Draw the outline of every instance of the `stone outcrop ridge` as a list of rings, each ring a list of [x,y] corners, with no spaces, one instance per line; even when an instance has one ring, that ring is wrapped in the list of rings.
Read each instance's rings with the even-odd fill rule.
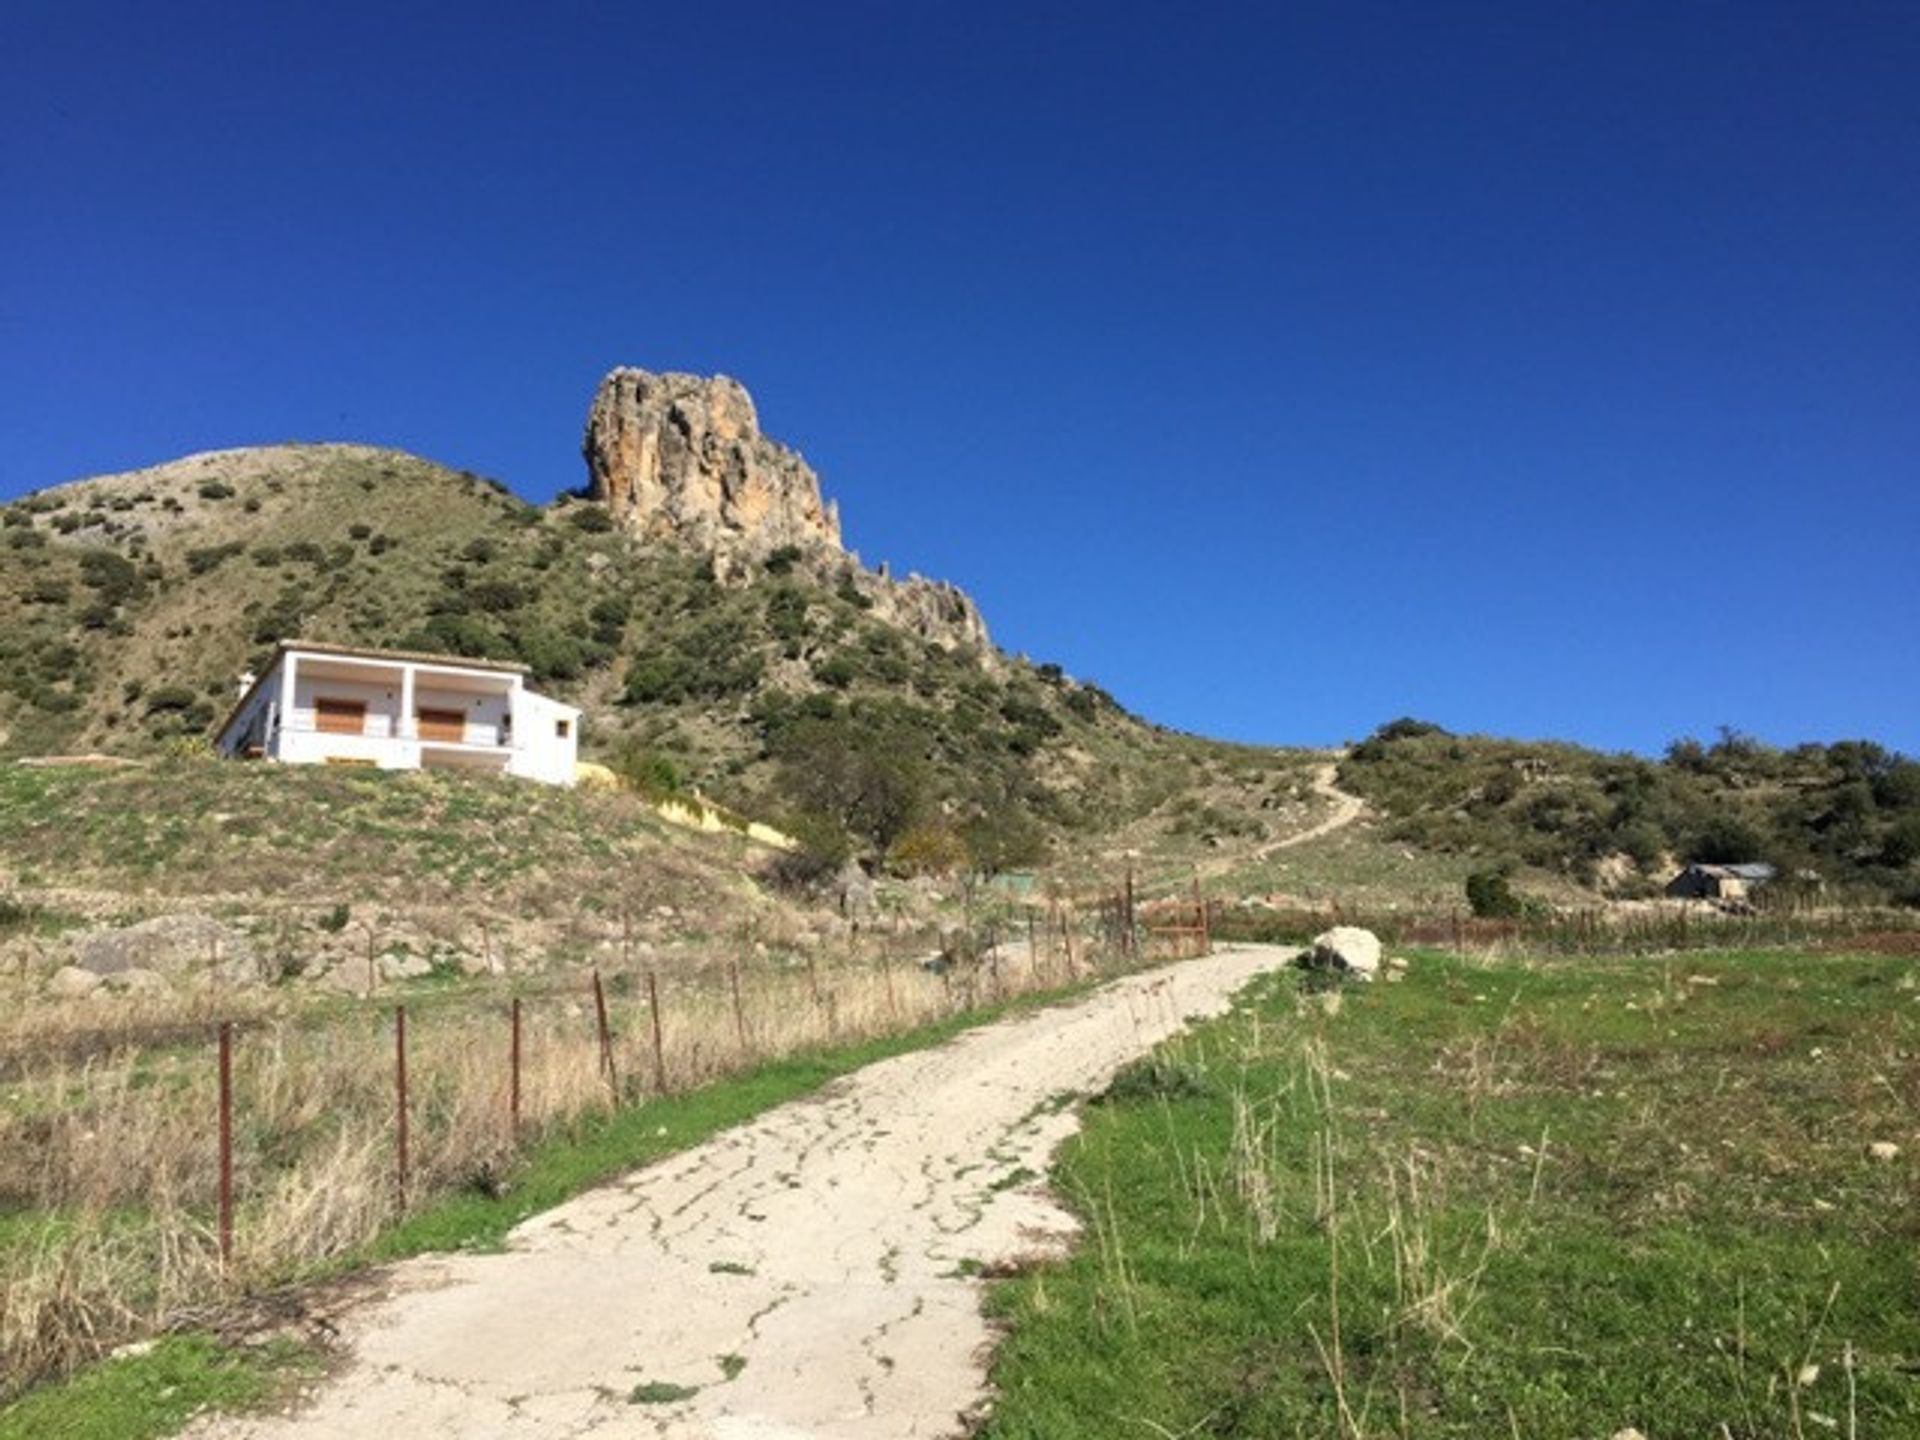
[[[604,504],[619,525],[643,539],[676,543],[713,554],[720,577],[740,584],[763,572],[762,563],[777,550],[797,551],[793,564],[826,586],[850,586],[868,601],[875,616],[937,645],[976,647],[989,665],[996,659],[984,620],[970,595],[950,583],[910,575],[904,580],[867,570],[843,545],[837,507],[822,498],[819,478],[798,454],[761,434],[751,396],[736,380],[619,367],[604,377],[592,401],[583,448],[593,499]]]
[[[840,526],[836,509],[822,500],[818,477],[798,455],[761,434],[752,400],[743,386],[726,376],[704,377],[620,367],[603,378],[591,405],[584,446],[593,498],[605,504],[617,521],[644,538],[676,540],[703,550],[742,551],[756,558],[786,546],[840,549]]]
[[[978,648],[990,663],[994,657],[988,630],[977,605],[967,593],[951,583],[910,574],[903,582],[861,570],[855,563],[855,586],[872,602],[873,613],[897,627],[935,643],[945,645],[959,644]]]

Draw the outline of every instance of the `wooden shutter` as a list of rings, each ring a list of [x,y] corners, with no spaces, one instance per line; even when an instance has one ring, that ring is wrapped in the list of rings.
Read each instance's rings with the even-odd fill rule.
[[[365,733],[366,701],[323,697],[317,697],[315,701],[316,727],[322,733],[360,735]]]
[[[464,712],[458,710],[427,708],[423,707],[417,710],[417,721],[419,737],[424,740],[461,742],[465,740],[466,718]]]

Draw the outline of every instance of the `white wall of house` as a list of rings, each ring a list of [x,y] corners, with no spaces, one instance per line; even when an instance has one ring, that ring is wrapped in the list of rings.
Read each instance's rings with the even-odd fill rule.
[[[552,784],[573,785],[576,771],[580,712],[575,708],[522,688],[516,692],[513,732],[518,742],[508,765],[511,773]]]
[[[392,770],[452,766],[514,774],[552,784],[574,784],[580,712],[525,688],[520,674],[377,656],[289,650],[283,651],[223,729],[215,745],[227,755],[259,754],[286,763],[361,763]],[[363,717],[353,733],[323,727],[322,711],[331,700],[364,706]],[[423,734],[418,718],[422,711],[456,712],[462,717],[459,734]]]

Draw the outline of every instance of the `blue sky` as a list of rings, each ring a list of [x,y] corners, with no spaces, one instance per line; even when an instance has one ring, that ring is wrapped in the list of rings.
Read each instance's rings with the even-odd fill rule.
[[[1459,728],[1645,749],[1726,723],[1774,741],[1865,735],[1920,753],[1920,12],[1909,4],[1433,3],[1229,6],[1021,5],[110,6],[25,0],[0,17],[0,495],[210,448],[302,438],[387,443],[502,478],[532,499],[580,482],[579,432],[597,378],[615,363],[735,374],[754,392],[765,428],[809,456],[864,557],[956,580],[977,595],[1000,642],[1099,681],[1153,720],[1210,734],[1280,742],[1336,742],[1406,712]]]

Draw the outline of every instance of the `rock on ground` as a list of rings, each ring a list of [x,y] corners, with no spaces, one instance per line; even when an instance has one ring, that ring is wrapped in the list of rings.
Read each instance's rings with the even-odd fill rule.
[[[48,982],[48,993],[57,998],[79,998],[91,994],[103,984],[101,977],[89,970],[70,965],[62,967],[51,976]]]
[[[131,926],[88,931],[74,940],[74,964],[102,978],[133,970],[145,970],[173,979],[218,971],[220,979],[236,984],[263,979],[262,961],[248,937],[209,916],[190,912],[161,915]]]
[[[1308,963],[1312,967],[1337,971],[1356,979],[1371,981],[1379,973],[1381,961],[1381,944],[1371,931],[1360,927],[1341,925],[1332,928],[1315,937]]]

